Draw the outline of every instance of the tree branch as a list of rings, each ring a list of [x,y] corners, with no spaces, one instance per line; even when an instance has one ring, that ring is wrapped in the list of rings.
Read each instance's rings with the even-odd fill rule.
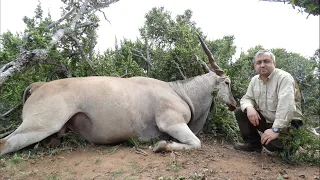
[[[179,71],[181,75],[184,79],[188,79],[187,78],[183,73],[178,63],[174,61],[172,61],[176,66],[176,67]]]
[[[2,134],[0,134],[0,139],[12,133],[14,130],[12,130],[7,132],[6,132]]]
[[[82,58],[83,59],[87,62],[89,66],[96,75],[99,75],[94,69],[92,65],[91,66],[91,61],[87,58],[83,49],[83,47],[77,38],[76,38],[71,34],[68,35],[73,39],[76,44],[76,45],[78,48],[80,52],[80,54]]]
[[[93,8],[88,9],[86,12],[86,13],[90,12],[94,10],[99,11],[99,10],[104,8],[109,7],[109,5],[119,1],[120,0],[108,0],[108,2],[104,3],[99,3],[95,1],[95,2],[92,7]]]
[[[149,60],[147,59],[150,57],[145,58],[147,57],[144,57],[143,53],[140,51],[136,49],[131,47],[130,49],[132,49],[130,50],[135,52],[139,54],[134,54],[133,52],[133,55],[141,58],[149,65],[147,66],[151,66],[152,68],[152,66]],[[149,56],[148,53],[147,56]]]
[[[76,25],[76,28],[80,28],[89,26],[98,27],[98,24],[93,22],[86,22]]]
[[[201,65],[203,69],[206,73],[210,72],[210,69],[204,61],[199,59],[197,55],[195,55],[196,59]]]
[[[123,78],[131,74],[130,72],[129,74],[126,67],[125,73],[119,77]]]
[[[7,131],[13,127],[13,125],[12,123],[9,127],[2,129],[0,129],[0,133],[3,133],[1,134],[0,135],[0,139],[6,136],[14,131],[15,130]]]
[[[5,120],[6,115],[7,116],[15,110],[21,106],[21,104],[19,104],[15,106],[8,111],[3,114],[0,114],[0,120]]]
[[[145,42],[146,54],[146,60],[149,62],[148,65],[147,71],[148,77],[151,70],[151,59],[149,53],[148,43],[147,38],[145,38]]]
[[[18,72],[22,71],[28,64],[34,61],[36,61],[44,59],[47,57],[47,50],[39,49],[34,50],[21,52],[15,60],[8,63],[2,67],[0,69],[0,86],[2,86],[6,80],[10,78]]]
[[[74,12],[76,8],[75,7],[71,7],[73,8],[62,17],[58,20],[49,25],[47,28],[50,29],[56,25],[61,23],[61,22],[67,18]]]
[[[106,21],[109,22],[110,26],[111,24],[111,23],[107,18],[105,14],[105,12],[103,12],[103,11],[99,9],[99,13],[100,11],[103,15]]]
[[[320,133],[317,132],[320,130],[320,126],[319,126],[315,128],[310,128],[310,132],[312,132],[315,136],[320,137]]]
[[[86,0],[80,8],[79,11],[76,15],[74,19],[73,19],[71,23],[70,28],[59,29],[52,37],[52,39],[48,48],[51,49],[51,47],[57,43],[57,42],[61,40],[62,37],[66,34],[75,30],[77,22],[78,22],[85,12],[87,8],[88,4],[90,0]]]
[[[43,62],[45,64],[57,66],[59,68],[57,68],[52,72],[47,73],[47,77],[46,81],[52,80],[53,75],[58,72],[59,72],[63,73],[64,77],[62,78],[68,78],[72,77],[72,72],[70,72],[68,68],[67,69],[66,65],[62,64],[58,64],[52,61],[47,60]]]

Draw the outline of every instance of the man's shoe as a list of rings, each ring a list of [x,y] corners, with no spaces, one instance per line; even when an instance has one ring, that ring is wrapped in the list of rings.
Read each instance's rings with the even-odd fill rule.
[[[255,145],[247,143],[236,143],[234,146],[235,149],[238,150],[250,152],[256,152],[260,153],[262,150],[262,146],[261,144]]]

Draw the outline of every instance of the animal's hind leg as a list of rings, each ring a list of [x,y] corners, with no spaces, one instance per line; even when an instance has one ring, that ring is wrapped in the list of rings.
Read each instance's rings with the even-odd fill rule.
[[[59,125],[58,121],[54,125],[50,123],[50,124],[32,123],[26,123],[29,121],[23,121],[23,122],[13,133],[6,137],[2,139],[0,139],[0,155],[1,155],[19,150],[27,146],[40,141],[45,138],[55,133],[61,129],[63,125],[63,124]],[[37,121],[32,121],[35,122]]]
[[[153,149],[154,152],[167,151],[181,150],[190,149],[196,149],[201,147],[201,143],[199,139],[189,128],[186,123],[179,123],[181,124],[165,125],[164,124],[164,128],[158,125],[161,131],[165,132],[176,139],[182,143],[175,142],[171,142],[169,143],[165,141],[159,141],[155,146]]]

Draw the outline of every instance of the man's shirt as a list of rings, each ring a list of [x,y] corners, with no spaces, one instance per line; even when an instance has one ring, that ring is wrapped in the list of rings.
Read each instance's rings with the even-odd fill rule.
[[[260,112],[265,118],[268,123],[273,123],[273,127],[282,128],[289,127],[294,115],[302,116],[301,111],[296,109],[295,94],[295,82],[292,76],[288,73],[280,69],[275,68],[273,72],[268,76],[268,80],[264,83],[258,74],[252,78],[250,82],[246,93],[240,101],[241,108],[243,112],[247,107],[253,107]]]

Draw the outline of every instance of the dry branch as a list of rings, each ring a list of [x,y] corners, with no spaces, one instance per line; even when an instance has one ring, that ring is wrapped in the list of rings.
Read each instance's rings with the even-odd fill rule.
[[[0,69],[0,88],[4,83],[4,82],[13,76],[17,73],[23,70],[26,66],[32,62],[41,60],[46,58],[47,56],[47,50],[41,49],[35,49],[37,50],[25,51],[21,52],[15,60],[10,62],[6,64],[2,67]]]
[[[197,55],[195,55],[196,59],[201,65],[204,71],[207,73],[211,70],[210,69],[207,65],[203,60],[199,59]]]
[[[176,66],[177,70],[178,69],[180,73],[183,78],[183,79],[187,79],[187,78],[182,71],[180,66],[177,62],[173,61],[172,61]]]
[[[15,130],[9,130],[12,129],[13,125],[12,123],[11,126],[10,124],[7,128],[1,129],[0,130],[1,135],[0,133],[0,139],[6,136],[14,131]]]
[[[87,22],[89,21],[76,25],[76,28],[81,28],[90,26],[94,27],[98,27],[98,24],[94,22]]]
[[[316,137],[320,137],[320,133],[317,132],[320,130],[320,126],[315,128],[310,128],[310,132],[312,132]]]
[[[119,77],[123,78],[127,76],[131,75],[131,73],[128,73],[127,69],[126,69],[124,74]]]
[[[13,130],[0,134],[0,139],[12,133],[14,130]]]
[[[149,75],[151,68],[151,60],[148,48],[148,43],[147,38],[145,38],[145,42],[146,54],[147,57],[146,58],[148,62],[147,74]]]
[[[148,155],[146,152],[139,148],[135,147],[134,146],[135,152],[135,153],[140,154],[146,156]]]
[[[93,67],[92,66],[91,61],[87,58],[83,49],[83,47],[77,38],[75,37],[71,34],[70,35],[70,36],[76,44],[77,48],[78,47],[80,54],[82,58],[82,59],[86,61],[93,72],[97,75],[98,75],[97,71],[96,73]]]
[[[146,58],[145,56],[144,56],[142,52],[136,49],[131,47],[130,49],[132,49],[130,50],[136,53],[133,53],[133,55],[141,58],[149,65],[147,66],[152,66],[148,58],[150,58],[148,53]],[[134,54],[137,53],[139,54]]]
[[[58,20],[54,22],[47,27],[49,29],[53,28],[55,25],[59,24],[71,15],[76,9],[75,7],[72,7],[72,9],[62,17]]]
[[[98,11],[101,12],[103,15],[105,19],[105,20],[109,22],[110,25],[111,23],[107,18],[105,14],[106,13],[101,10]]]
[[[7,116],[15,110],[20,107],[21,104],[19,104],[15,106],[8,111],[3,114],[0,114],[0,120],[5,120],[6,115]]]

